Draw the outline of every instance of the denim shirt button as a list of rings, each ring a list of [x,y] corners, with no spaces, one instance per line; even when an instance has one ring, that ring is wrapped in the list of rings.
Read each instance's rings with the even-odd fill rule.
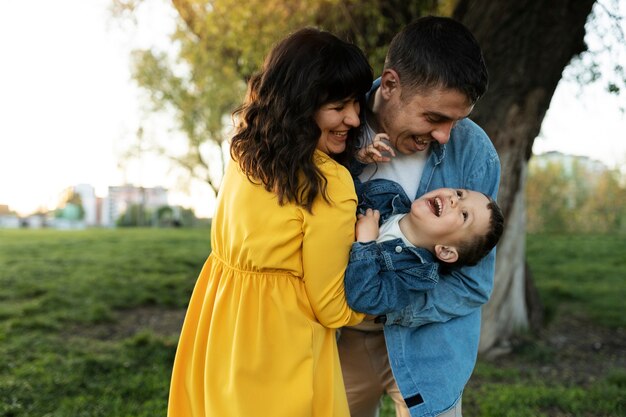
[[[402,251],[402,247],[398,245],[398,246],[395,247],[395,252],[397,253],[401,253]]]

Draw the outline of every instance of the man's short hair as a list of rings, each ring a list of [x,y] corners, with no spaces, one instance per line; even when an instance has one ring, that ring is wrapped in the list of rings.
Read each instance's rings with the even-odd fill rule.
[[[422,92],[432,88],[449,88],[457,90],[465,94],[472,105],[485,93],[488,83],[488,74],[480,46],[469,30],[458,21],[445,17],[426,16],[416,20],[405,27],[392,39],[385,61],[384,69],[393,69],[399,76],[401,85],[409,91]]]

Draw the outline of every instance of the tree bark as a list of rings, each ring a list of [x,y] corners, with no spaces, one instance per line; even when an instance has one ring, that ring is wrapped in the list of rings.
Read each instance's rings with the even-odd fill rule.
[[[548,2],[537,0],[461,0],[455,9],[454,17],[464,23],[475,35],[482,48],[490,75],[489,90],[476,106],[472,119],[483,127],[492,140],[500,156],[502,167],[502,174],[498,200],[504,211],[506,220],[506,231],[498,247],[494,288],[491,299],[483,309],[483,323],[480,348],[481,355],[492,356],[507,351],[508,341],[514,332],[529,325],[529,308],[526,304],[525,281],[531,277],[526,274],[525,251],[525,211],[524,190],[527,162],[532,153],[532,147],[563,71],[571,58],[587,49],[584,42],[585,24],[595,0],[555,0]]]

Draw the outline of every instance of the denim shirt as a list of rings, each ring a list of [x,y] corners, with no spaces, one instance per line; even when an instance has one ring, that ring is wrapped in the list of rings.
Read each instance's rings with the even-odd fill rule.
[[[480,335],[481,307],[488,300],[492,290],[495,265],[495,249],[475,266],[452,269],[440,275],[437,283],[432,290],[420,292],[410,291],[410,304],[406,306],[401,295],[395,311],[387,313],[384,333],[391,367],[398,386],[413,417],[430,417],[435,416],[453,407],[459,399],[475,365]],[[432,190],[443,187],[471,189],[496,198],[500,176],[500,161],[493,145],[483,130],[469,119],[463,119],[452,129],[449,142],[442,146],[434,141],[420,181],[416,198]],[[356,310],[371,314],[380,314],[389,307],[389,299],[400,294],[390,294],[385,297],[369,297],[367,292],[360,292],[370,284],[353,285],[355,280],[346,280],[346,295],[348,302],[366,297],[359,304],[359,308],[351,304]],[[401,210],[402,198],[393,196],[395,192],[389,189],[381,181],[379,191],[380,195],[373,200],[375,208],[385,211],[380,217],[387,218],[394,207]],[[360,173],[358,168],[352,172],[355,178]],[[357,192],[361,186],[357,178]]]

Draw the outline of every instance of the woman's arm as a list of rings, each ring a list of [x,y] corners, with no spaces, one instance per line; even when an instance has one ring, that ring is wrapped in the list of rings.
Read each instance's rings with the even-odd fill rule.
[[[312,213],[303,210],[303,242],[302,255],[304,283],[310,303],[319,322],[326,327],[333,328],[358,324],[363,320],[364,315],[351,309],[346,300],[343,282],[351,245],[354,241],[355,231],[356,196],[351,178],[347,170],[333,161],[328,161],[322,165],[324,175],[328,181],[327,188],[329,203],[320,197],[313,206]]]

